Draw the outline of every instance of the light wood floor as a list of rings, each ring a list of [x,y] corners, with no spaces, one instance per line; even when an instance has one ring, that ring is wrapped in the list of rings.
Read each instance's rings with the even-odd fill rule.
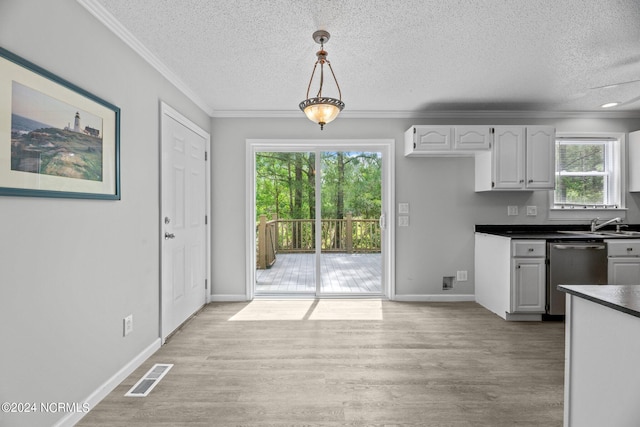
[[[251,303],[214,303],[209,305],[142,366],[85,416],[78,426],[134,427],[139,426],[422,426],[562,426],[564,322],[506,322],[475,303],[408,303],[373,300],[325,300],[275,301],[259,300]],[[174,363],[174,367],[146,399],[123,396],[154,363]]]
[[[326,293],[371,294],[382,295],[382,259],[380,253],[365,254],[321,253],[321,292]],[[316,293],[315,278],[315,254],[308,254],[278,254],[275,264],[269,269],[256,270],[256,294],[309,293]]]

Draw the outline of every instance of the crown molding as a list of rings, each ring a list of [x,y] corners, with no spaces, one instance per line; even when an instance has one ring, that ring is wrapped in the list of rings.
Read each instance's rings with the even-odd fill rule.
[[[266,111],[260,110],[215,110],[148,49],[111,14],[96,0],[75,0],[151,65],[155,69],[187,97],[212,118],[299,118],[304,116],[298,109]],[[441,119],[450,118],[523,119],[606,118],[631,118],[640,119],[640,111],[636,110],[619,111],[516,111],[512,110],[436,111],[384,110],[375,111],[353,110],[346,110],[341,113],[340,117],[344,119]]]
[[[110,13],[96,0],[77,0],[77,2],[96,18],[145,60],[164,77],[195,104],[210,116],[212,116],[213,112],[212,108],[171,70],[148,49]]]
[[[537,119],[594,118],[633,118],[640,119],[640,111],[529,111],[499,110],[477,110],[421,111],[398,110],[378,111],[357,111],[347,110],[340,113],[340,118],[346,119],[350,118],[355,119],[446,119],[450,118],[503,119]],[[248,110],[213,110],[210,116],[216,118],[305,118],[299,110],[278,110],[270,111]]]

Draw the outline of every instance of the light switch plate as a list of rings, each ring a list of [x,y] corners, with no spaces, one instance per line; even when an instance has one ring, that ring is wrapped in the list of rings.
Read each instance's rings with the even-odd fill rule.
[[[537,206],[527,206],[527,216],[537,216]]]
[[[518,214],[518,206],[509,205],[508,208],[508,216],[517,216]]]
[[[133,316],[134,315],[130,314],[123,319],[123,336],[127,336],[129,334],[133,331]]]

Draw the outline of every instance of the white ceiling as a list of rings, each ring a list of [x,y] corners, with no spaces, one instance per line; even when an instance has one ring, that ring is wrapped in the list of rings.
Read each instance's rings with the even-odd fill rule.
[[[139,50],[212,116],[302,115],[297,106],[304,99],[318,46],[311,37],[316,29],[327,29],[332,37],[325,46],[342,90],[342,99],[346,105],[343,115],[362,116],[407,116],[450,111],[601,111],[600,105],[615,100],[623,104],[613,110],[640,113],[640,0],[246,0],[77,0],[124,39]],[[592,88],[636,80],[614,88]],[[328,86],[323,95],[338,97]]]

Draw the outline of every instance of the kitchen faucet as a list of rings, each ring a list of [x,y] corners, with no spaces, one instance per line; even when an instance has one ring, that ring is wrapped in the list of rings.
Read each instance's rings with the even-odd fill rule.
[[[601,219],[597,217],[591,220],[591,232],[594,232],[609,224],[615,223],[619,224],[622,220],[618,217],[608,220],[598,225],[598,221]]]

